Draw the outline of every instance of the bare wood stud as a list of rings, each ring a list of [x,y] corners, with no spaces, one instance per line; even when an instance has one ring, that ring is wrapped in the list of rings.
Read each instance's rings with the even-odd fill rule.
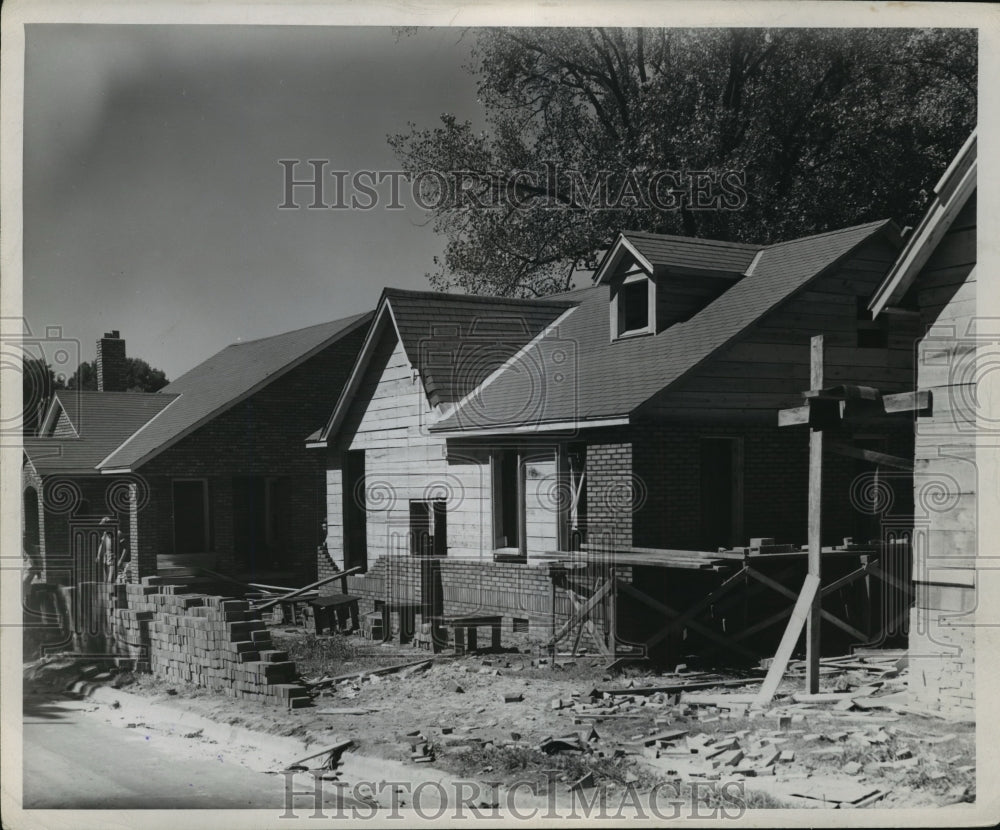
[[[808,560],[807,573],[820,585],[821,577],[821,525],[823,434],[822,430],[814,429],[810,431],[808,503]],[[808,693],[817,693],[819,689],[821,638],[820,634],[821,626],[822,596],[817,590],[812,598],[807,619],[806,685]],[[813,390],[822,389],[824,371],[824,335],[817,335],[811,338],[810,353],[810,385]]]

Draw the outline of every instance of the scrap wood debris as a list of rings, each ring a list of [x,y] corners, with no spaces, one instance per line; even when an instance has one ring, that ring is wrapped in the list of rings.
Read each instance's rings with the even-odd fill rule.
[[[322,778],[333,779],[339,777],[342,757],[344,752],[353,746],[353,741],[348,739],[293,762],[287,766],[286,771],[306,772],[311,771],[322,771]],[[313,766],[305,766],[308,761],[314,761]],[[321,759],[318,763],[315,759]]]
[[[303,679],[303,684],[315,690],[326,688],[342,683],[370,679],[399,672],[406,676],[428,669],[434,662],[434,658],[408,662],[386,667],[363,670],[331,677],[325,675],[319,678]]]

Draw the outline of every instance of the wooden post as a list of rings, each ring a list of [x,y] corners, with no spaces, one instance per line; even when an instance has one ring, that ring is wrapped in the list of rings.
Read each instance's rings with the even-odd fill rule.
[[[823,437],[823,430],[813,428],[810,432],[809,455],[808,512],[808,575],[815,578],[819,585],[821,580],[821,520]],[[806,677],[807,693],[819,693],[821,637],[820,633],[822,600],[820,591],[816,591],[809,608],[806,636]],[[821,334],[811,338],[810,369],[810,389],[816,391],[823,388],[824,360],[824,339]]]
[[[617,658],[617,577],[616,570],[613,564],[608,568],[608,578],[610,582],[611,588],[608,596],[609,600],[609,635],[611,654],[612,658]]]

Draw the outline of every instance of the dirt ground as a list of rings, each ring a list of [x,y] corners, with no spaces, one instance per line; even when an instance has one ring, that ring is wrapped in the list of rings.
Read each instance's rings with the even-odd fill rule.
[[[822,690],[837,695],[820,701],[796,701],[792,695],[803,688],[803,679],[787,675],[771,707],[759,712],[745,705],[760,681],[703,688],[688,692],[630,692],[706,676],[694,673],[658,674],[640,666],[608,673],[606,657],[537,658],[527,641],[504,637],[509,647],[500,653],[479,652],[462,656],[436,655],[407,646],[371,643],[356,636],[330,635],[323,637],[281,627],[271,630],[276,648],[288,651],[305,681],[317,684],[312,706],[292,711],[249,700],[238,700],[144,675],[121,674],[105,681],[156,700],[178,699],[214,721],[270,734],[305,739],[320,733],[352,740],[358,753],[484,782],[538,781],[543,788],[554,780],[557,790],[601,788],[611,794],[633,787],[641,792],[669,780],[681,788],[700,781],[711,787],[738,781],[747,807],[897,807],[942,806],[975,801],[975,727],[910,711],[899,702],[905,683],[896,670],[835,670],[823,677]],[[331,678],[424,660],[400,671],[329,682]]]

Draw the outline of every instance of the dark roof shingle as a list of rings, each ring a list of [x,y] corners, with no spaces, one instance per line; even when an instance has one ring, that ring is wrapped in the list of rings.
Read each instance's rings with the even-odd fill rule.
[[[335,341],[370,320],[371,311],[342,319],[273,336],[231,345],[178,378],[158,393],[177,396],[176,402],[152,423],[126,440],[100,465],[102,470],[133,469],[168,447],[210,419],[222,413],[264,385],[276,379]]]
[[[572,300],[558,299],[528,300],[387,289],[384,293],[408,358],[419,371],[431,404],[456,402],[471,391],[573,305]]]
[[[98,464],[131,435],[169,406],[179,396],[165,393],[122,393],[64,390],[57,392],[53,405],[61,407],[80,437],[50,436],[25,437],[24,450],[39,474],[96,474]]]
[[[527,352],[460,408],[431,428],[440,431],[489,429],[625,417],[659,391],[671,385],[832,264],[892,223],[881,221],[764,247],[752,271],[688,320],[673,325],[656,335],[611,342],[608,325],[608,285],[599,285],[578,294],[583,302],[553,331],[536,341]]]
[[[621,234],[654,266],[664,266],[685,267],[695,269],[743,273],[764,246],[678,236],[632,231],[626,231]]]

